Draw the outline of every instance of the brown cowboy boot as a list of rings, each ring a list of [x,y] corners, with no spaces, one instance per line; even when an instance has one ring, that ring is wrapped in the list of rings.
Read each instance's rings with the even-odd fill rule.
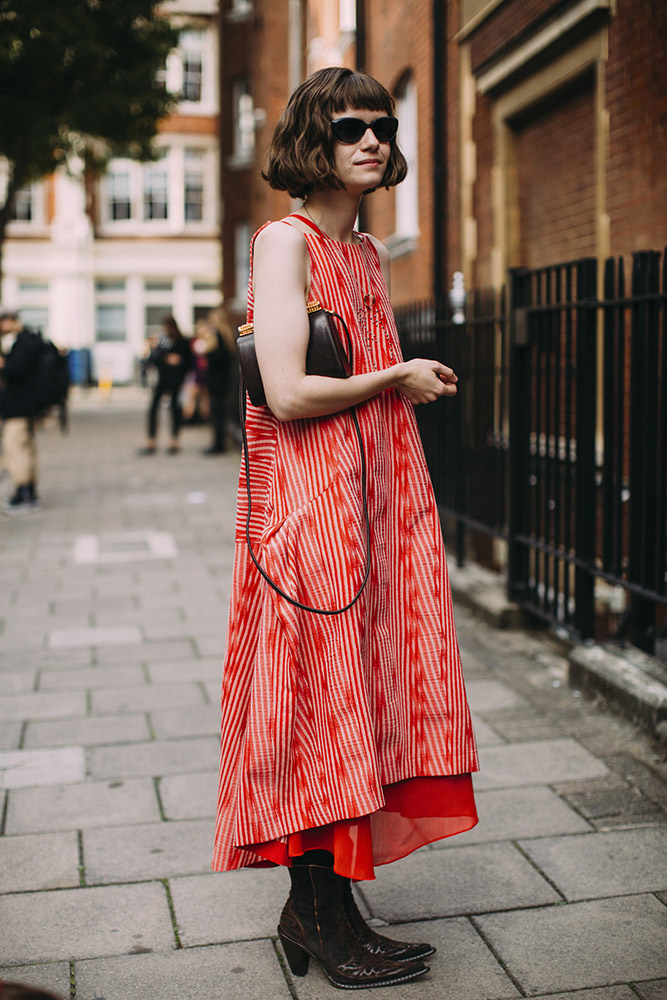
[[[393,940],[376,933],[365,921],[356,904],[349,879],[345,879],[344,892],[344,904],[347,917],[354,932],[364,948],[368,953],[385,957],[395,962],[406,963],[422,960],[435,953],[436,949],[428,943],[422,943],[402,942]]]
[[[388,986],[406,982],[424,974],[430,969],[421,962],[396,962],[377,954],[371,954],[361,943],[352,928],[345,909],[344,894],[345,880],[331,869],[317,866],[295,866],[290,869],[292,890],[281,915],[278,932],[287,960],[294,975],[303,976],[307,973],[310,956],[316,960],[331,983],[337,988],[352,989]]]

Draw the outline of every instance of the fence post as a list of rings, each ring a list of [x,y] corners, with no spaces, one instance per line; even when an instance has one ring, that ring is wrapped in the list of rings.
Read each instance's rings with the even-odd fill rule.
[[[529,534],[528,480],[529,471],[530,413],[531,388],[530,371],[529,315],[526,308],[530,299],[530,275],[523,269],[514,269],[509,272],[509,299],[510,349],[509,368],[510,388],[509,411],[509,519],[508,560],[508,598],[520,602],[524,596],[528,585],[530,559],[528,546],[518,540],[518,536]]]
[[[575,480],[576,486],[575,515],[575,549],[577,556],[575,575],[575,628],[582,639],[593,638],[595,631],[594,604],[594,577],[596,509],[596,448],[597,352],[597,261],[591,257],[577,262],[577,292],[576,395],[575,399],[577,443]]]
[[[631,348],[630,481],[629,580],[651,591],[656,587],[657,527],[656,518],[658,439],[658,337],[659,311],[656,303],[635,301],[632,307]],[[633,643],[648,652],[654,652],[655,632],[655,607],[652,601],[632,593],[630,605],[630,619]],[[632,298],[659,293],[659,253],[651,251],[633,253]]]

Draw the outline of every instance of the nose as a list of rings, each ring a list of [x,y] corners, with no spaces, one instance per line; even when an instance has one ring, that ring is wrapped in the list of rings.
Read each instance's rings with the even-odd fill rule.
[[[362,138],[361,143],[364,148],[376,148],[379,146],[379,142],[371,126],[369,124]]]

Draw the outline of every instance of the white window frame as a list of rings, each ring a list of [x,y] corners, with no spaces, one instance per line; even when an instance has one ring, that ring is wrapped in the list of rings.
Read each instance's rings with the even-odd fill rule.
[[[339,30],[342,32],[355,32],[357,27],[356,8],[356,4],[355,0],[339,0]]]
[[[250,273],[249,246],[252,232],[250,219],[236,221],[233,232],[234,248],[234,295],[231,306],[234,310],[242,311],[246,308],[248,287]]]
[[[21,190],[29,195],[31,207],[31,219],[11,219],[7,225],[7,237],[27,235],[42,235],[49,231],[46,214],[46,181],[35,181]],[[6,160],[0,159],[0,188],[4,200],[6,194],[8,178],[8,165]]]
[[[249,78],[245,76],[239,76],[232,83],[233,152],[229,164],[234,167],[246,167],[253,162],[255,150],[255,113]]]
[[[170,211],[174,211],[170,188],[170,158],[169,151],[165,149],[158,160],[143,165],[142,172],[142,211],[141,218],[143,222],[148,223],[159,222],[164,223],[169,221]],[[149,214],[158,206],[163,206],[164,215],[161,207],[159,214]]]
[[[397,89],[396,104],[396,113],[399,120],[398,144],[408,163],[408,173],[404,181],[395,187],[395,232],[385,241],[393,258],[413,251],[417,245],[419,234],[418,135],[418,112],[417,91],[413,76],[409,74],[403,80]]]
[[[128,323],[128,310],[126,300],[126,291],[125,286],[122,291],[95,291],[95,319],[94,340],[95,344],[112,344],[127,345],[129,340]],[[124,336],[120,338],[112,337],[100,337],[100,326],[99,322],[100,312],[104,309],[116,309],[122,311],[123,320]]]
[[[116,161],[116,164],[107,172],[105,185],[106,207],[110,220],[114,222],[127,222],[131,220],[132,216],[133,199],[132,184],[132,174],[128,166],[120,166],[120,161]],[[118,218],[114,218],[113,208],[116,203],[120,204],[125,202],[115,198],[115,178],[127,177],[127,202],[129,209],[129,215]]]
[[[183,26],[178,46],[168,55],[165,75],[166,87],[169,92],[179,97],[178,113],[188,115],[216,115],[219,110],[217,87],[217,71],[218,53],[216,28],[213,20],[209,19],[195,23],[190,22]],[[183,98],[184,85],[185,61],[189,53],[201,60],[201,91],[200,98],[196,100]]]
[[[184,211],[184,224],[194,223],[200,223],[204,221],[206,204],[206,151],[202,146],[185,146],[183,151],[184,161],[183,199]],[[195,202],[188,201],[188,192],[200,192],[200,197],[196,200],[200,207],[200,213],[198,218],[188,217],[188,205]],[[198,180],[198,184],[192,184],[192,180]]]
[[[127,159],[118,159],[111,162],[109,171],[100,181],[99,231],[101,235],[121,235],[126,236],[197,235],[215,237],[218,233],[218,152],[217,138],[213,136],[196,136],[170,136],[170,145],[161,145],[165,153],[161,162],[143,164]],[[185,204],[186,150],[196,150],[201,153],[202,199],[202,220],[185,220]],[[168,218],[145,219],[145,194],[147,178],[162,167],[167,174]],[[130,183],[131,218],[113,220],[111,197],[113,189],[113,173],[129,173]]]

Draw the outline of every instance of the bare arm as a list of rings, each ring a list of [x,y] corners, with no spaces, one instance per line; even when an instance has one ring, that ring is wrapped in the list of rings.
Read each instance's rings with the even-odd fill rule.
[[[414,403],[423,403],[456,393],[456,377],[450,368],[435,361],[420,359],[399,363],[383,370],[354,375],[345,380],[305,374],[305,364],[309,335],[309,327],[305,304],[309,280],[309,262],[306,242],[302,234],[292,227],[277,223],[263,230],[255,242],[254,267],[255,306],[254,319],[256,353],[269,407],[279,420],[290,420],[331,414],[365,401],[388,388],[396,388]]]

